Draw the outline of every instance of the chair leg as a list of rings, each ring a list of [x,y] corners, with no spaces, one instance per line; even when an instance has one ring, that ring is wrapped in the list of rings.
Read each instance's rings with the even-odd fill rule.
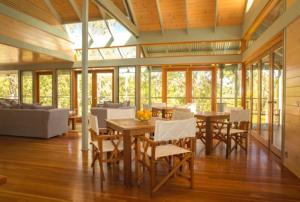
[[[155,166],[156,168],[155,163],[155,159],[154,161],[153,156],[150,161],[150,171],[149,169],[150,173],[150,195],[152,198],[153,194],[153,189],[155,186]]]
[[[105,179],[104,176],[103,162],[102,155],[99,155],[99,159],[100,173],[100,183],[101,193],[103,190],[103,183]]]
[[[190,188],[193,189],[194,187],[194,158],[195,158],[193,153],[190,155],[192,155],[190,161],[190,166],[189,164],[190,170],[190,176],[191,174],[190,178],[191,177],[190,181],[191,185],[190,183]]]
[[[228,159],[231,148],[231,136],[230,135],[226,135],[226,159]]]

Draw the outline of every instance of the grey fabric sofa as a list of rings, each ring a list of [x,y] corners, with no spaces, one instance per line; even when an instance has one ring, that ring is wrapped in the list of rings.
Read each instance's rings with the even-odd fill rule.
[[[68,121],[69,109],[47,109],[49,110],[43,109],[0,109],[0,135],[22,136],[26,137],[49,138],[68,132]]]

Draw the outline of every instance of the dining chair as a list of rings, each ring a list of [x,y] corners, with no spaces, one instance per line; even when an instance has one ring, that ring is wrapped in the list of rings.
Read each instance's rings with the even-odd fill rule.
[[[159,117],[161,112],[161,111],[154,108],[166,108],[167,106],[167,104],[165,103],[152,103],[151,106],[152,112],[152,116],[155,117]]]
[[[217,139],[218,141],[214,148],[216,148],[221,142],[225,143],[226,147],[226,158],[228,158],[231,152],[239,147],[247,152],[248,146],[248,135],[250,123],[250,110],[246,109],[241,109],[243,110],[232,110],[230,111],[230,115],[229,122],[214,122],[213,129],[213,139]],[[233,147],[232,145],[232,141],[234,142]]]
[[[173,176],[181,176],[189,180],[191,189],[194,185],[194,162],[195,142],[196,122],[195,118],[188,118],[190,119],[178,120],[157,120],[155,123],[155,132],[153,137],[142,136],[138,137],[138,154],[136,158],[139,166],[136,170],[137,181],[139,185],[144,177],[144,175],[140,171],[140,166],[142,166],[143,170],[148,169],[150,176],[150,192],[151,196],[169,180]],[[156,165],[160,162],[164,166],[168,172],[159,182],[156,182]],[[186,170],[188,174],[185,173]]]
[[[98,159],[100,169],[100,173],[101,191],[103,191],[103,183],[105,179],[104,174],[103,164],[106,163],[111,163],[114,167],[123,157],[122,153],[123,149],[123,144],[122,139],[123,141],[122,135],[118,134],[111,130],[110,130],[106,133],[100,129],[99,130],[97,116],[93,115],[89,115],[89,129],[91,136],[91,140],[90,144],[92,145],[92,162],[91,166],[93,169],[93,175],[95,172],[95,164]]]
[[[172,120],[179,120],[192,118],[194,117],[194,113],[190,112],[190,110],[188,109],[173,109]]]

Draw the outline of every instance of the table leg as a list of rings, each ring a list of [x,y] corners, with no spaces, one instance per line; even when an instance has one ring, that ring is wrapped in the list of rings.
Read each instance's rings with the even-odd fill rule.
[[[72,120],[72,130],[76,130],[76,119],[74,117]]]
[[[206,145],[205,144],[206,148],[206,155],[210,155],[212,151],[213,145],[212,135],[211,126],[211,119],[212,118],[208,117],[206,119]]]
[[[124,153],[124,185],[128,187],[132,186],[132,179],[131,156],[131,140],[130,131],[123,131],[123,135]]]

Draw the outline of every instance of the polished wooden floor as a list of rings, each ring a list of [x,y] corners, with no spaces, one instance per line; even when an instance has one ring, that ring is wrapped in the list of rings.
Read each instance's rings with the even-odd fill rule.
[[[7,184],[0,186],[0,202],[29,201],[27,202],[46,201],[83,201],[120,202],[131,201],[135,202],[142,201],[163,201],[167,202],[194,201],[300,201],[300,180],[285,168],[277,157],[269,153],[265,148],[255,141],[251,139],[248,156],[242,150],[232,154],[229,160],[224,159],[224,151],[222,147],[210,157],[206,157],[203,151],[198,151],[197,160],[195,166],[195,188],[192,190],[188,188],[188,183],[179,178],[175,178],[170,181],[150,199],[148,192],[147,182],[142,187],[126,188],[122,186],[122,179],[115,179],[117,175],[109,169],[108,175],[112,178],[106,181],[104,188],[104,193],[100,193],[99,172],[93,179],[92,170],[89,166],[91,159],[90,154],[81,152],[80,147],[80,136],[76,133],[45,140],[26,138],[0,136],[0,174],[7,176]]]

